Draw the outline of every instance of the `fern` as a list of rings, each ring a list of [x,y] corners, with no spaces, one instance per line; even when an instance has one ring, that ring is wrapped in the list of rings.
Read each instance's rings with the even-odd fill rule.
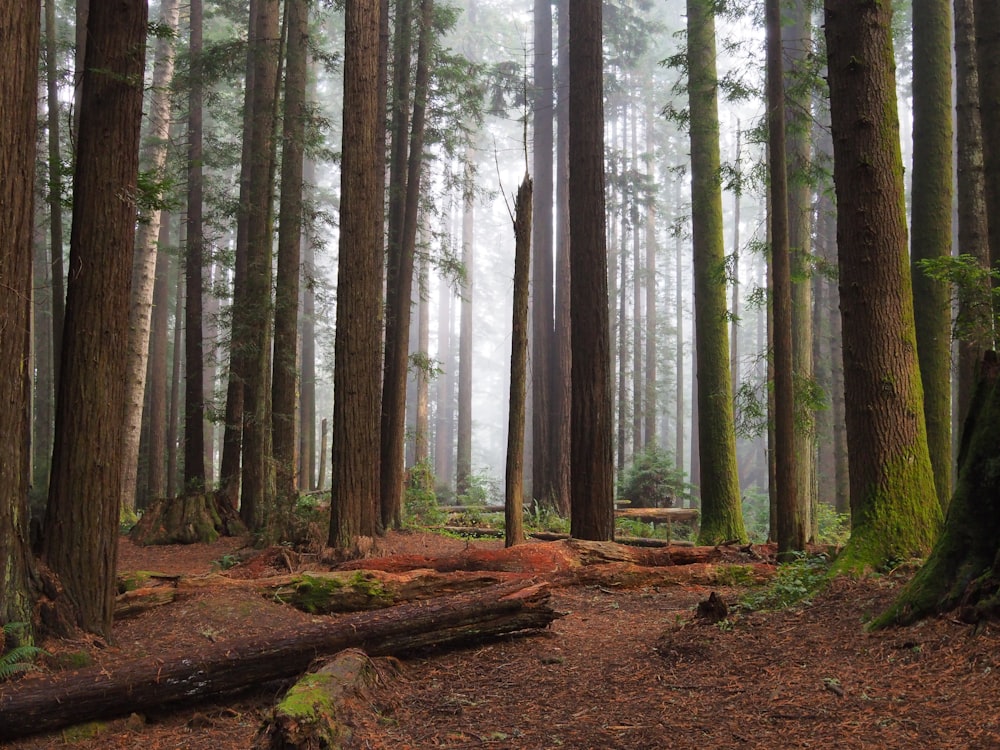
[[[16,675],[27,671],[33,668],[34,659],[43,654],[47,653],[42,649],[33,645],[19,645],[0,655],[0,682],[7,681]],[[23,633],[28,624],[20,622],[12,622],[4,625],[2,629],[4,637],[5,642],[9,636]]]

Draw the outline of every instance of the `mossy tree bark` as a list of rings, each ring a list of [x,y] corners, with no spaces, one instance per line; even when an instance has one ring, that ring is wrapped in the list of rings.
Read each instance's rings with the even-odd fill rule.
[[[911,252],[913,296],[921,302],[914,308],[919,366],[924,396],[924,410],[928,444],[939,501],[945,509],[951,496],[952,478],[951,387],[951,314],[950,291],[946,282],[930,278],[918,265],[924,260],[951,256],[952,234],[953,139],[951,34],[952,13],[950,0],[928,0],[913,4],[913,154]]]
[[[911,622],[929,614],[962,607],[962,618],[971,621],[996,615],[1000,610],[1000,475],[997,465],[998,447],[1000,443],[1000,363],[995,352],[987,352],[982,360],[978,382],[964,426],[959,458],[959,469],[955,492],[950,504],[945,529],[927,561],[903,590],[891,608],[875,621],[874,626]]]
[[[0,624],[31,621],[32,599],[29,584],[31,564],[28,535],[28,495],[30,479],[30,421],[31,371],[29,364],[31,321],[31,257],[35,158],[37,59],[40,33],[38,6],[32,3],[7,3],[0,19],[0,69],[5,70],[0,82],[0,110],[5,114],[0,129],[0,203],[0,281],[0,318],[3,328],[0,343],[0,433],[4,436],[0,448],[0,584],[4,593],[0,603]]]
[[[614,536],[613,499],[612,418],[605,212],[602,23],[601,0],[579,0],[569,5],[569,159],[570,289],[572,371],[571,398],[571,533],[575,538],[609,540]]]
[[[694,252],[695,331],[697,386],[698,439],[695,449],[699,455],[700,494],[702,506],[702,522],[699,539],[702,545],[747,538],[742,516],[735,446],[735,432],[730,373],[721,196],[715,26],[712,5],[705,0],[687,0],[691,160],[692,239]]]
[[[899,143],[890,6],[846,0],[826,0],[825,10],[834,151],[834,178],[838,203],[838,237],[847,427],[853,536],[836,563],[842,571],[879,568],[894,560],[927,554],[939,532],[942,515],[934,485],[923,415],[923,397],[917,361],[903,191],[903,169]]]

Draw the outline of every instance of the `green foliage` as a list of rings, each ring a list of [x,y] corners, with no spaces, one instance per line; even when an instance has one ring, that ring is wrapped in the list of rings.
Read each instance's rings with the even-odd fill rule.
[[[747,489],[742,498],[742,512],[746,528],[750,541],[754,543],[766,543],[770,534],[770,501],[767,491],[754,486]]]
[[[962,254],[955,257],[938,257],[919,260],[918,265],[927,276],[936,281],[950,283],[959,311],[954,321],[953,335],[957,339],[975,344],[985,349],[992,349],[997,320],[994,310],[1000,310],[1000,271],[983,267],[973,255]]]
[[[212,561],[211,566],[214,570],[225,571],[239,564],[240,558],[236,554],[230,553],[226,553],[221,558]]]
[[[497,479],[484,470],[480,471],[470,474],[467,480],[467,491],[456,496],[457,504],[462,505],[477,505],[504,504],[504,495]]]
[[[629,500],[633,507],[671,507],[682,498],[690,497],[691,491],[690,485],[685,481],[684,473],[675,466],[672,455],[654,444],[634,456],[631,466],[625,471],[618,489],[618,497]]]
[[[759,610],[766,609],[773,610],[786,608],[800,602],[808,602],[808,597],[820,589],[826,578],[830,560],[823,556],[808,556],[801,553],[794,561],[780,565],[774,579],[763,589],[748,593],[740,602],[743,607],[750,610]]]
[[[570,520],[562,516],[549,506],[541,504],[537,501],[533,501],[531,508],[526,510],[525,523],[526,528],[535,531],[545,531],[555,533],[570,533]]]
[[[820,501],[816,508],[818,528],[817,542],[824,544],[845,545],[850,537],[850,515],[837,512],[834,506]]]
[[[0,682],[8,680],[16,675],[27,671],[33,668],[34,660],[39,656],[47,653],[42,649],[30,644],[21,644],[20,640],[26,637],[29,633],[29,624],[24,622],[9,622],[2,627],[3,638],[0,643],[5,645],[9,642],[13,645],[0,656]]]
[[[749,566],[743,565],[725,565],[719,567],[716,574],[716,583],[721,586],[742,587],[752,587],[756,583],[753,571]]]
[[[405,527],[430,526],[443,525],[447,520],[447,513],[439,506],[434,488],[435,480],[430,462],[425,460],[416,464],[409,469],[404,492],[403,522]]]

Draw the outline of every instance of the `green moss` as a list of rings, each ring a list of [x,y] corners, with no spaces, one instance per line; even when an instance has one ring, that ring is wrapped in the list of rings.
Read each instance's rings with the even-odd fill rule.
[[[152,579],[159,577],[166,577],[164,574],[152,571],[133,571],[120,574],[117,580],[117,589],[119,594],[146,587]]]
[[[79,669],[91,666],[93,662],[91,655],[85,651],[72,651],[52,655],[51,662],[56,669]]]
[[[275,711],[280,715],[301,720],[310,720],[315,721],[320,715],[330,715],[334,709],[334,702],[332,698],[332,687],[335,681],[330,675],[321,673],[312,673],[301,678],[288,692],[278,705]]]
[[[738,587],[745,587],[754,586],[756,583],[752,567],[744,565],[725,565],[718,568],[715,581],[718,585]]]
[[[301,610],[314,614],[379,608],[389,606],[395,602],[395,597],[379,580],[369,573],[358,571],[347,577],[335,574],[320,576],[304,574],[296,578],[288,589],[278,592],[277,598]]]
[[[62,735],[64,740],[68,743],[72,743],[86,740],[93,739],[104,733],[107,727],[107,723],[94,721],[76,725],[63,730]]]

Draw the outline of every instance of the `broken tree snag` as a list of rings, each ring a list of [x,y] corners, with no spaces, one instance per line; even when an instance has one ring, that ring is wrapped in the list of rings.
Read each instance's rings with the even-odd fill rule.
[[[210,543],[215,541],[221,536],[236,536],[246,533],[246,529],[234,508],[215,492],[197,494],[157,500],[146,510],[129,535],[133,542],[140,545],[188,544],[197,542]]]
[[[958,609],[962,619],[971,622],[997,615],[1000,611],[1000,467],[1000,364],[996,352],[986,352],[981,363],[977,383],[963,428],[958,460],[958,477],[943,531],[926,562],[903,589],[894,604],[873,623],[874,627],[909,623],[933,613]]]
[[[105,667],[76,670],[47,677],[26,679],[0,689],[0,741],[83,722],[200,701],[223,694],[246,689],[270,680],[293,678],[304,672],[316,657],[356,646],[373,655],[390,655],[428,646],[449,646],[544,627],[561,615],[550,607],[547,585],[513,582],[471,592],[364,613],[346,615],[330,621],[309,624],[295,630],[248,639],[224,641],[203,648],[139,660],[108,671]]]
[[[349,649],[339,653],[316,670],[304,675],[290,688],[265,721],[254,743],[253,750],[322,750],[343,746],[351,740],[352,731],[344,719],[350,709],[350,705],[377,678],[373,661],[364,652],[357,649]]]

